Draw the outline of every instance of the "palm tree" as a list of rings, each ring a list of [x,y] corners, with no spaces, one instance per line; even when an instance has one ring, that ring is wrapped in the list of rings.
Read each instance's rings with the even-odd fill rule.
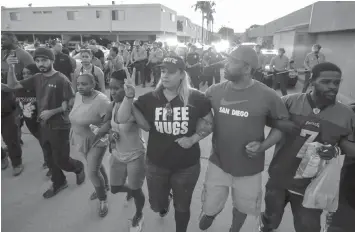
[[[213,34],[214,17],[213,14],[215,13],[215,9],[212,8],[210,11],[208,11],[205,17],[207,22],[207,27],[208,29],[211,23],[211,34]],[[208,41],[210,41],[210,37],[209,36]]]
[[[199,11],[198,10],[201,12],[202,20],[202,36],[201,34],[202,39],[202,43],[203,43],[204,37],[203,38],[204,32],[204,21],[206,17],[209,12],[212,12],[212,14],[216,11],[214,10],[215,2],[213,1],[198,1],[191,7],[195,8],[195,11]]]

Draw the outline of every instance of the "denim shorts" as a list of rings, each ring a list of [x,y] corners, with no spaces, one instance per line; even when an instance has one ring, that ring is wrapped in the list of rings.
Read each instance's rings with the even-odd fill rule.
[[[169,201],[169,193],[172,191],[174,202],[174,206],[176,211],[181,212],[187,212],[190,210],[190,206],[193,192],[194,190],[200,174],[200,162],[194,165],[185,169],[172,170],[165,168],[159,167],[147,160],[146,165],[146,174],[149,198],[149,200],[151,207],[154,212],[159,212],[168,207]]]

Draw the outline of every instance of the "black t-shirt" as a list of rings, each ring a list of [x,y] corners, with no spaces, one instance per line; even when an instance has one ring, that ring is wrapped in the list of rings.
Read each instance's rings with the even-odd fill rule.
[[[169,102],[164,95],[162,90],[157,90],[141,96],[138,99],[134,104],[142,113],[151,126],[149,133],[149,137],[147,151],[147,156],[150,161],[157,166],[174,170],[187,168],[196,164],[199,162],[200,154],[200,148],[198,143],[194,144],[191,148],[187,149],[182,148],[175,140],[179,138],[192,136],[196,131],[197,120],[206,116],[211,110],[211,105],[209,100],[202,93],[197,90],[190,90],[191,92],[188,105],[185,108],[182,101],[178,96]],[[172,115],[171,118],[167,112],[171,110]]]
[[[199,54],[196,52],[190,52],[192,53],[188,53],[187,58],[186,57],[187,64],[192,65],[193,65],[199,62],[200,58]]]
[[[93,55],[97,58],[99,59],[104,58],[104,54],[102,50],[100,49],[99,48],[97,52],[93,52]]]
[[[60,72],[56,72],[51,76],[45,76],[40,73],[36,74],[29,78],[20,81],[21,85],[27,90],[35,92],[37,101],[37,109],[39,114],[45,110],[50,110],[55,109],[62,106],[63,101],[69,102],[68,101],[75,97],[74,91],[72,87],[71,83],[67,77]],[[50,118],[46,123],[53,129],[66,129],[70,128],[70,122],[68,116],[68,112],[64,112],[55,115]]]
[[[63,53],[60,53],[55,56],[55,60],[53,66],[55,70],[60,72],[64,74],[69,80],[71,80],[71,76],[70,75],[73,71],[73,67],[69,56]]]

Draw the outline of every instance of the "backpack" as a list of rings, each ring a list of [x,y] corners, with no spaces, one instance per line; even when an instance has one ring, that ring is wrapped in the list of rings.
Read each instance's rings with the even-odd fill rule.
[[[93,64],[92,67],[91,74],[94,76],[96,84],[95,86],[95,90],[101,91],[98,78],[95,74],[94,69],[95,66]],[[83,68],[82,66],[80,70],[80,75],[82,75],[84,73]]]

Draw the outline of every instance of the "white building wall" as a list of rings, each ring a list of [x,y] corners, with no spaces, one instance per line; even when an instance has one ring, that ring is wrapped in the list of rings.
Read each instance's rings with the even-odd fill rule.
[[[2,9],[2,18],[1,27],[2,31],[26,32],[35,31],[51,32],[52,31],[74,32],[87,31],[164,31],[176,33],[176,12],[166,7],[159,4],[141,4],[137,5],[120,5],[98,6],[63,7],[41,7],[13,8],[6,8]],[[112,10],[118,10],[124,13],[124,17],[119,20],[112,20]],[[76,20],[68,20],[67,11],[78,11]],[[11,20],[10,14],[15,14],[19,15],[19,20]],[[34,14],[34,12],[52,12],[44,14]],[[97,11],[100,11],[100,18],[96,17]],[[175,21],[170,19],[175,18]]]

